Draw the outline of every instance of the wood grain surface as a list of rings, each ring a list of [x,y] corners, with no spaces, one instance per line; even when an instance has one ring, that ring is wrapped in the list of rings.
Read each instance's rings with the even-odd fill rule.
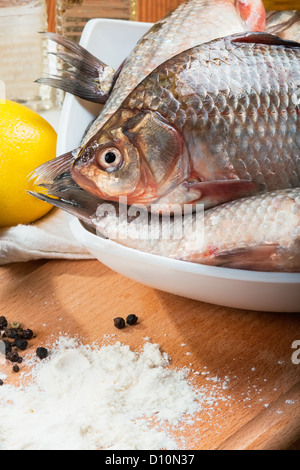
[[[300,366],[292,363],[292,343],[300,338],[300,316],[296,314],[277,314],[237,310],[197,302],[161,292],[134,282],[117,274],[96,261],[41,261],[0,267],[0,297],[1,313],[13,321],[19,321],[36,332],[37,338],[31,341],[31,351],[42,345],[49,345],[62,333],[79,336],[84,343],[101,342],[105,335],[116,335],[115,338],[135,349],[141,349],[145,336],[160,344],[162,349],[170,355],[173,367],[189,367],[200,374],[192,375],[196,388],[205,387],[206,393],[218,394],[219,399],[211,408],[204,407],[194,424],[183,431],[178,430],[178,435],[184,436],[188,449],[257,449],[261,450],[299,448],[300,430]],[[139,324],[116,331],[112,320],[117,316],[126,316],[135,313],[139,318]],[[12,367],[7,364],[0,369],[7,373]],[[9,375],[9,382],[17,381],[16,375]]]
[[[300,9],[300,5],[299,0],[263,0],[266,9],[270,11],[273,10],[291,10],[295,9],[298,10]]]

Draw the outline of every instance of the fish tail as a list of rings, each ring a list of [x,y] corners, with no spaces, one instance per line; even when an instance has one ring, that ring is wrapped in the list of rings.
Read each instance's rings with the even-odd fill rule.
[[[115,82],[115,70],[98,59],[81,46],[74,42],[66,38],[55,33],[41,33],[48,39],[53,41],[66,49],[66,52],[49,52],[54,55],[65,63],[69,65],[72,69],[60,71],[60,75],[54,76],[49,75],[36,80],[37,83],[51,86],[72,94],[88,101],[105,104],[107,100]]]
[[[270,13],[267,16],[267,21],[266,32],[279,35],[287,30],[293,26],[298,22],[300,22],[300,11],[291,11],[291,16],[286,21],[274,24],[273,23],[278,15],[279,12],[275,11]]]

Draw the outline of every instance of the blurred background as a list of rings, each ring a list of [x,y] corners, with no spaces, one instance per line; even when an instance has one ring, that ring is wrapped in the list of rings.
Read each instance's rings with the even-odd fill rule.
[[[48,41],[46,37],[38,33],[38,31],[47,31],[56,32],[67,38],[79,43],[84,27],[89,20],[95,18],[102,18],[128,20],[135,20],[145,22],[157,22],[185,0],[0,0],[0,52],[1,56],[0,79],[0,84],[6,99],[16,101],[26,105],[37,111],[49,110],[55,106],[60,108],[64,97],[63,93],[43,84],[36,83],[37,78],[55,75],[59,72],[66,70],[66,66],[54,55],[59,49],[53,41]],[[300,0],[265,0],[265,5],[268,11],[300,9]]]
[[[131,1],[129,0],[130,6],[130,19],[148,22],[155,22],[162,18],[167,13],[175,8],[179,4],[184,2],[186,0],[135,0]],[[121,1],[119,0],[94,0],[87,3],[98,3],[100,11],[101,7],[104,13],[103,16],[112,18],[116,17],[120,18],[122,13],[126,15],[126,12],[121,12],[120,4],[124,3],[127,8],[128,0]],[[300,9],[300,0],[263,0],[267,10],[281,10]],[[54,32],[56,27],[55,23],[56,13],[56,1],[60,2],[62,0],[47,0],[49,30]],[[73,4],[71,0],[65,0],[65,3]],[[76,0],[73,3],[78,3]]]

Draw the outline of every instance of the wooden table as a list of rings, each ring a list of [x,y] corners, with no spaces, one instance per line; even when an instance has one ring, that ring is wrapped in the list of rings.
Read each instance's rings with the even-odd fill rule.
[[[32,343],[32,348],[51,343],[55,337],[62,332],[79,335],[84,342],[101,341],[104,335],[116,334],[116,339],[135,348],[141,347],[145,337],[149,337],[171,356],[173,367],[188,366],[201,373],[193,376],[197,387],[219,387],[224,400],[220,400],[209,412],[205,409],[199,415],[200,420],[184,432],[189,449],[281,449],[300,448],[300,393],[300,365],[292,364],[292,343],[300,338],[300,314],[277,314],[236,310],[202,303],[170,295],[139,284],[120,276],[96,261],[39,261],[0,268],[1,289],[0,294],[1,315],[5,315],[11,320],[21,321],[39,335]],[[112,323],[115,316],[126,316],[132,313],[139,317],[139,323],[134,327],[117,330]],[[215,376],[220,379],[220,385],[216,385]]]

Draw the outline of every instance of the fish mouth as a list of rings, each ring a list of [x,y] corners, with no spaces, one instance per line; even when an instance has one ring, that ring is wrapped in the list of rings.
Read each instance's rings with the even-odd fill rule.
[[[93,180],[93,179],[89,178],[83,174],[80,170],[80,166],[78,167],[75,162],[74,162],[71,168],[71,177],[72,179],[75,183],[81,190],[91,194],[95,197],[99,198],[100,199],[104,199],[102,198],[108,199],[101,191]]]
[[[76,184],[72,178],[69,172],[67,172],[56,177],[54,181],[50,184],[43,183],[39,184],[40,191],[28,191],[29,194],[38,199],[65,211],[81,220],[92,227],[97,227],[95,222],[98,206],[104,202],[90,193],[85,191]]]
[[[101,204],[101,200],[89,192],[84,190],[76,183],[72,177],[72,168],[78,156],[80,149],[76,149],[52,160],[42,165],[33,171],[28,177],[29,181],[33,181],[41,191],[28,191],[29,194],[40,200],[48,203],[78,218],[88,224],[94,226],[93,219],[97,211],[98,204]]]
[[[79,148],[72,151],[67,153],[66,153],[61,156],[47,162],[35,169],[28,177],[28,181],[34,181],[38,185],[50,185],[54,183],[57,179],[66,173],[71,173],[71,168],[77,157],[79,153]]]

